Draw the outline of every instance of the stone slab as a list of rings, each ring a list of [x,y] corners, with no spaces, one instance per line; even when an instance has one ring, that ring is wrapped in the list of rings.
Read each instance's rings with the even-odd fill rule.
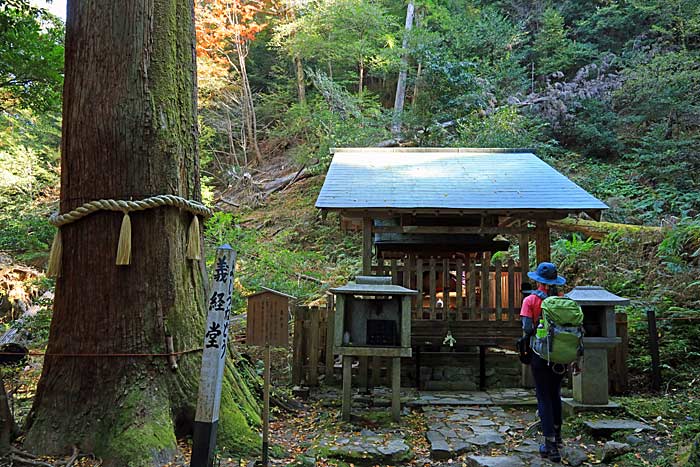
[[[539,453],[539,443],[532,440],[525,440],[522,444],[515,448],[515,451],[523,453]]]
[[[584,421],[584,426],[595,435],[603,436],[612,434],[617,431],[635,431],[639,432],[644,431],[654,431],[654,428],[646,424],[630,419],[610,419],[608,420],[592,420]]]
[[[562,398],[562,406],[564,414],[567,417],[575,416],[576,414],[588,412],[595,413],[618,413],[624,410],[620,404],[613,402],[608,402],[607,404],[601,405],[585,404],[578,402],[571,398]]]
[[[562,458],[566,460],[570,466],[574,467],[578,467],[588,460],[588,456],[586,452],[582,449],[577,447],[572,447],[566,446],[561,451]]]
[[[455,457],[454,453],[446,441],[442,440],[436,440],[433,442],[431,442],[430,451],[431,458],[438,460],[446,460]]]
[[[496,433],[482,433],[475,436],[476,437],[466,439],[467,442],[480,446],[487,446],[493,444],[500,445],[505,444],[505,440],[500,434]]]
[[[521,458],[516,456],[479,456],[471,455],[466,458],[470,466],[471,467],[525,467],[525,464]]]

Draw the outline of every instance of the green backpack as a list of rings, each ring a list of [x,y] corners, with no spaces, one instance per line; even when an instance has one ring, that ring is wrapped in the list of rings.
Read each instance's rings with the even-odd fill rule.
[[[533,351],[543,359],[553,363],[567,364],[574,362],[583,351],[582,339],[583,335],[583,313],[581,307],[574,300],[564,297],[551,296],[542,301],[542,313],[536,333],[532,338],[531,346]]]

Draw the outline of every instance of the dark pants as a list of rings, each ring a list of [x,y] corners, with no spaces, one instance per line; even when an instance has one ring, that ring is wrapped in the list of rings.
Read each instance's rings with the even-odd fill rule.
[[[561,427],[562,423],[561,385],[564,373],[560,374],[555,373],[547,361],[534,354],[531,364],[533,376],[535,381],[536,393],[538,404],[538,411],[542,426],[543,435],[546,437],[555,437],[555,427]]]

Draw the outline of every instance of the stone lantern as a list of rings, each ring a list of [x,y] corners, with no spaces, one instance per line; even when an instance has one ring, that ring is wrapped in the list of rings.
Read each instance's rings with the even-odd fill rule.
[[[621,338],[616,335],[615,307],[629,305],[629,299],[620,297],[598,286],[580,286],[573,289],[567,296],[577,302],[582,308],[584,315],[584,328],[585,332],[583,340],[584,353],[581,364],[581,372],[573,376],[573,400],[564,400],[573,411],[594,408],[618,408],[617,404],[610,403],[608,390],[609,386],[608,371],[608,351],[621,343]]]
[[[400,361],[402,357],[411,357],[411,297],[417,294],[417,291],[391,284],[391,277],[358,276],[355,283],[350,283],[345,286],[331,289],[332,293],[336,295],[336,306],[334,354],[342,356],[343,378],[342,419],[350,420],[351,388],[351,370],[353,357],[368,357],[375,356],[392,358],[392,417],[398,421],[400,413]]]

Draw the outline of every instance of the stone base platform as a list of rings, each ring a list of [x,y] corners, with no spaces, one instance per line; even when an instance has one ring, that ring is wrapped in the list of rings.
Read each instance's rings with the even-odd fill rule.
[[[591,412],[600,413],[617,413],[625,411],[621,405],[611,401],[606,404],[584,404],[576,401],[572,398],[562,398],[562,406],[563,412],[566,417],[574,416],[579,413]]]

